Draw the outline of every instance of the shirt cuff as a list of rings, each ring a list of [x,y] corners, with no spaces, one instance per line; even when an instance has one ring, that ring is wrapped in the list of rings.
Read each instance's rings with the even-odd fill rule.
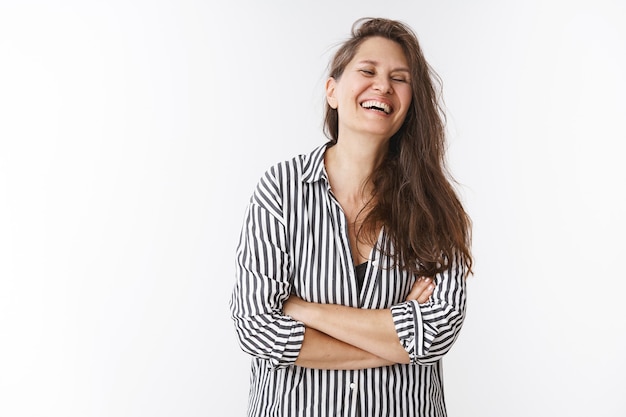
[[[277,335],[275,341],[270,357],[270,364],[272,369],[278,369],[287,367],[294,364],[298,357],[304,339],[305,327],[304,323],[286,317],[288,320],[284,322],[284,326],[280,326],[281,334]]]
[[[417,363],[417,358],[424,355],[423,351],[424,347],[423,332],[419,330],[423,329],[422,316],[417,301],[408,301],[391,307],[392,316],[395,327],[400,343],[408,354],[412,364]]]

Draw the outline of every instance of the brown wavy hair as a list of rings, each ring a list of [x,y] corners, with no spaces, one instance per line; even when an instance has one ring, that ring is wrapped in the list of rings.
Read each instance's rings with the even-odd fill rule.
[[[402,48],[409,64],[412,93],[412,100],[403,124],[390,139],[387,155],[370,177],[374,190],[371,207],[362,211],[364,218],[357,237],[374,243],[378,226],[383,225],[390,239],[382,250],[408,271],[424,276],[432,276],[449,268],[453,262],[465,267],[466,276],[472,273],[471,234],[471,220],[465,211],[452,185],[453,180],[446,167],[445,160],[445,116],[441,103],[441,80],[425,59],[416,35],[410,27],[400,21],[378,18],[361,18],[353,24],[350,38],[339,47],[329,65],[329,76],[339,80],[348,64],[356,54],[360,45],[368,38],[381,37],[397,42]],[[324,131],[333,146],[338,140],[338,112],[326,103],[324,122]]]

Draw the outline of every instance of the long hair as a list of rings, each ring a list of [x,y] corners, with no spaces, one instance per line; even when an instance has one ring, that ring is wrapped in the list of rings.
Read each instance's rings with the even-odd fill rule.
[[[471,220],[465,211],[452,185],[452,179],[445,165],[445,117],[440,101],[441,81],[426,61],[416,36],[410,27],[399,21],[377,18],[361,18],[354,23],[351,37],[339,47],[329,65],[329,76],[339,80],[348,64],[366,39],[377,36],[392,40],[401,46],[409,64],[411,75],[412,100],[403,124],[390,139],[387,155],[370,177],[374,190],[372,206],[362,212],[364,217],[357,237],[374,244],[377,228],[383,224],[389,238],[382,250],[404,269],[423,276],[432,276],[449,268],[452,262],[460,263],[468,274],[472,273],[471,234]],[[338,112],[326,103],[324,120],[324,131],[332,145],[338,142]]]

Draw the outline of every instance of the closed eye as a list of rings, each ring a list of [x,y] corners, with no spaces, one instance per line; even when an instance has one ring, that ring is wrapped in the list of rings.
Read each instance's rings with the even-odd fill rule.
[[[390,78],[395,82],[408,83],[410,79],[409,74],[404,71],[399,71],[391,74]]]
[[[364,74],[370,76],[374,75],[374,72],[370,70],[364,69],[360,69],[359,71]]]

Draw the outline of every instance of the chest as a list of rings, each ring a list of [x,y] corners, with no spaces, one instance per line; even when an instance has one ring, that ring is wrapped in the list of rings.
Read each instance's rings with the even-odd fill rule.
[[[342,207],[326,190],[319,187],[305,187],[290,198],[288,210],[284,211],[288,227],[289,255],[293,277],[293,291],[300,297],[313,302],[339,304],[365,308],[386,308],[403,301],[408,293],[415,278],[394,266],[392,260],[378,249],[384,241],[386,233],[380,232],[376,245],[357,247],[363,261],[367,261],[363,285],[359,292],[354,267],[355,261],[353,254],[355,243],[354,230],[348,217]]]

